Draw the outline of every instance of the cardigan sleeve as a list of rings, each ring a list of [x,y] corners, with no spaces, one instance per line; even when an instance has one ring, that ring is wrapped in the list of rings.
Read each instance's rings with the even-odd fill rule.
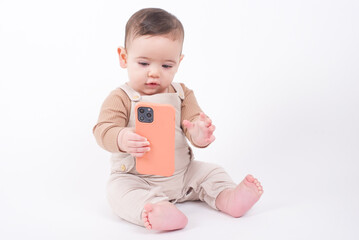
[[[195,144],[194,143],[189,133],[186,128],[184,128],[182,124],[183,120],[187,120],[192,122],[196,120],[199,116],[202,111],[197,101],[193,91],[185,86],[182,82],[181,85],[184,92],[184,100],[182,101],[181,112],[181,126],[187,138],[191,143],[193,145],[196,147],[200,148],[204,148],[208,146],[199,146]]]
[[[93,128],[93,133],[98,144],[104,149],[110,152],[121,152],[118,145],[117,141],[118,135],[121,130],[127,126],[130,117],[131,107],[131,102],[128,96],[122,89],[118,88],[111,92],[105,100],[102,105],[98,119],[97,124]]]

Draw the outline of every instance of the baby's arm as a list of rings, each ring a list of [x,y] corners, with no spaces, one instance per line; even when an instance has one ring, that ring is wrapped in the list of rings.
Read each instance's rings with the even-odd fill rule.
[[[212,123],[208,116],[207,116],[202,112],[201,112],[199,117],[196,121],[191,122],[187,120],[183,120],[183,126],[187,128],[190,135],[194,144],[200,147],[204,147],[209,145],[210,144],[215,140],[215,136],[213,134],[215,127]]]
[[[147,140],[134,132],[134,129],[126,127],[128,123],[130,115],[131,102],[126,93],[120,89],[116,89],[108,96],[102,105],[99,116],[98,123],[94,126],[93,131],[96,140],[101,147],[110,152],[126,152],[138,157],[143,155],[146,150],[149,150]]]
[[[207,146],[215,140],[215,138],[213,135],[215,128],[211,121],[203,112],[199,106],[193,91],[189,89],[183,84],[181,83],[182,89],[183,87],[185,97],[182,103],[181,109],[182,127],[185,134],[194,146],[202,148]]]

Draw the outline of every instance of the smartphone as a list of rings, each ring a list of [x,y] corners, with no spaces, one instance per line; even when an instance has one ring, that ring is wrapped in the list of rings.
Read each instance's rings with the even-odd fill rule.
[[[168,104],[161,104],[140,102],[135,105],[136,121],[135,132],[140,135],[147,138],[150,144],[150,151],[146,153],[141,157],[136,158],[136,171],[141,174],[165,176],[172,176],[175,170],[175,110],[173,106]]]

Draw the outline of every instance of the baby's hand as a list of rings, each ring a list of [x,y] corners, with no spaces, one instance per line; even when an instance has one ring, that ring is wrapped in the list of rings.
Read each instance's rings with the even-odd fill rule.
[[[213,133],[215,129],[215,127],[212,123],[208,116],[207,116],[202,112],[201,111],[199,119],[193,122],[187,121],[189,120],[183,120],[182,125],[187,128],[192,138],[192,141],[197,145],[201,147],[207,146],[215,140]]]
[[[135,133],[133,128],[124,128],[120,133],[118,136],[118,145],[121,151],[127,152],[128,153],[135,157],[139,157],[143,156],[146,152],[150,151],[149,143],[146,138],[139,135]]]

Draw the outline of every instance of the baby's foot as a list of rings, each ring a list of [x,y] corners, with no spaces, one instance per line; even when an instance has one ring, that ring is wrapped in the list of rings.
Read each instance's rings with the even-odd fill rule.
[[[220,193],[216,200],[216,205],[219,210],[228,214],[234,217],[240,217],[246,213],[259,199],[263,193],[263,189],[259,181],[251,175],[247,175],[245,179],[234,189],[226,189]]]
[[[169,230],[175,230],[184,228],[187,224],[188,220],[186,216],[172,203],[163,201],[158,203],[154,204],[149,203],[145,205],[142,215],[142,219],[146,228],[149,229],[164,231]]]

